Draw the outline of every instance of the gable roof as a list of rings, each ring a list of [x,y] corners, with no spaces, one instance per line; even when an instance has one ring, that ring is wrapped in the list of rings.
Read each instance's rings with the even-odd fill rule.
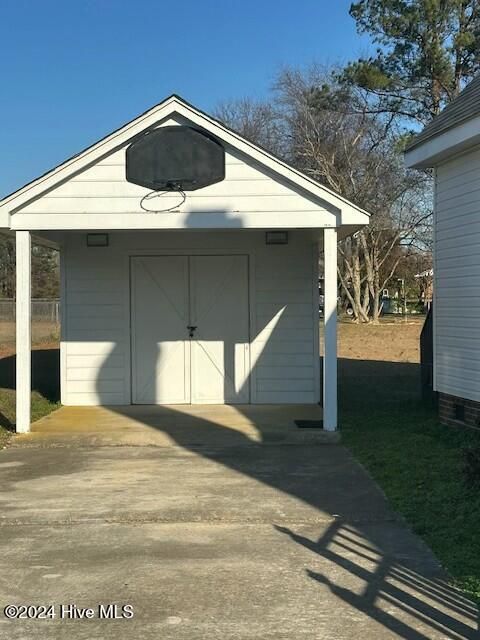
[[[406,151],[409,151],[430,139],[467,120],[471,119],[480,114],[480,75],[478,75],[465,87],[455,99],[451,102],[428,124],[424,128],[406,147]]]
[[[291,182],[308,193],[327,202],[339,210],[360,214],[359,224],[364,224],[364,216],[370,216],[367,212],[291,166],[268,151],[249,141],[218,120],[198,109],[174,93],[168,98],[85,149],[19,189],[0,200],[0,227],[3,226],[2,219],[28,203],[37,199],[73,174],[77,173],[130,141],[158,122],[174,114],[181,115],[196,125],[210,132],[220,139]]]

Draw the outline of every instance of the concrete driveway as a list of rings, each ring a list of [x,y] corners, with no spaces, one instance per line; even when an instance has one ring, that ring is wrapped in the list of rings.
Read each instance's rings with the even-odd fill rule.
[[[344,448],[337,444],[256,442],[245,436],[239,426],[222,441],[219,421],[211,417],[172,426],[164,446],[151,444],[150,430],[161,430],[162,420],[144,415],[145,437],[124,444],[124,416],[118,415],[119,437],[115,439],[115,420],[111,419],[110,436],[92,444],[92,423],[85,424],[85,439],[79,430],[72,442],[53,428],[47,438],[48,420],[39,426],[36,434],[1,452],[0,604],[54,605],[55,620],[7,620],[0,611],[0,637],[8,640],[65,638],[96,640],[112,638],[178,640],[280,639],[452,639],[478,638],[477,609],[450,585],[431,552],[390,510],[381,492]],[[115,604],[132,606],[133,618],[99,619],[99,605]],[[93,610],[92,619],[77,619],[85,607]]]

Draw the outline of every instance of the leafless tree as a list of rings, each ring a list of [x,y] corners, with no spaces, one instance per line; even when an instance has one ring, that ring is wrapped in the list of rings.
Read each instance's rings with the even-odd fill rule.
[[[258,101],[248,98],[244,98],[222,102],[218,105],[213,114],[216,118],[246,138],[278,156],[283,156],[285,152],[285,140],[284,123],[273,103],[266,101]]]
[[[32,291],[33,297],[46,298],[59,296],[59,261],[58,252],[49,248],[33,244],[32,249]],[[6,235],[0,234],[0,298],[14,298],[16,286],[15,279],[15,267],[16,263],[15,242],[13,238]]]
[[[342,195],[372,214],[369,226],[340,243],[338,275],[343,292],[342,298],[352,307],[355,319],[362,322],[378,321],[381,310],[381,293],[395,273],[399,265],[411,252],[428,246],[431,211],[428,194],[429,178],[428,174],[405,170],[400,144],[402,133],[394,116],[373,113],[364,92],[337,82],[338,70],[316,66],[306,71],[286,68],[277,77],[271,102],[257,102],[245,99],[224,103],[217,108],[216,116],[243,135],[286,159],[296,167],[327,187]]]
[[[15,294],[15,245],[13,239],[0,234],[0,297],[9,298],[13,298]]]
[[[317,67],[305,72],[287,69],[280,74],[276,84],[276,96],[290,135],[290,161],[315,179],[372,213],[369,226],[339,244],[339,280],[356,319],[363,322],[377,321],[381,312],[380,303],[382,291],[393,276],[400,262],[420,243],[427,244],[431,209],[427,198],[429,175],[406,170],[398,143],[401,134],[393,118],[372,114],[368,104],[361,92],[335,85],[333,73]]]

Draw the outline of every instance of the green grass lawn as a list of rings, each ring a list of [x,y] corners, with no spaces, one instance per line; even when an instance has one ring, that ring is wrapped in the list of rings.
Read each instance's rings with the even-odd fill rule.
[[[443,427],[438,422],[435,408],[422,403],[419,396],[419,365],[399,363],[358,362],[352,365],[346,361],[341,366],[340,391],[342,440],[384,490],[394,509],[405,517],[412,529],[424,539],[459,586],[480,602],[480,490],[467,484],[463,470],[465,447],[480,446],[480,432],[466,429]]]
[[[0,388],[0,449],[4,447],[13,433],[13,428],[15,421],[15,391],[10,389],[4,389]],[[32,422],[48,414],[60,406],[58,403],[49,400],[36,391],[32,392]]]

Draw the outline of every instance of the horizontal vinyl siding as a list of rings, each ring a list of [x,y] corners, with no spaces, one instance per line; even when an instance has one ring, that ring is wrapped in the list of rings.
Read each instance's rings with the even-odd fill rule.
[[[264,232],[232,233],[194,233],[186,232],[111,233],[109,248],[87,248],[84,234],[68,234],[65,251],[66,300],[63,351],[63,402],[71,405],[130,404],[130,324],[128,254],[154,254],[166,249],[171,253],[187,253],[244,252],[251,256],[251,359],[252,365],[251,400],[258,403],[311,403],[319,401],[319,385],[317,380],[318,354],[314,354],[316,325],[312,307],[312,276],[313,272],[312,241],[310,234],[300,231],[290,232],[288,246],[266,246]]]
[[[128,358],[129,342],[126,330],[128,326],[128,308],[126,304],[126,281],[124,264],[121,254],[113,249],[107,248],[88,249],[85,245],[85,235],[70,238],[65,251],[66,308],[64,316],[65,326],[64,330],[65,368],[63,383],[66,387],[63,394],[65,404],[71,405],[128,404],[130,399],[127,389],[129,362]]]
[[[255,310],[256,332],[252,345],[252,356],[255,363],[257,399],[259,403],[296,402],[314,403],[319,401],[319,389],[315,388],[314,322],[312,307],[312,273],[313,265],[311,245],[286,251],[280,247],[268,247],[257,255],[255,279],[256,283],[256,306]]]
[[[480,150],[476,150],[445,163],[437,169],[435,205],[435,355],[436,389],[442,393],[480,401],[480,346],[480,295]]]
[[[188,193],[186,201],[178,210],[190,213],[221,211],[227,213],[255,213],[300,211],[321,213],[319,202],[309,198],[306,194],[297,192],[292,185],[283,183],[281,179],[274,179],[265,171],[246,162],[234,150],[226,150],[225,179],[215,184]],[[151,191],[147,188],[127,182],[125,163],[126,146],[90,167],[21,209],[21,214],[104,214],[112,217],[119,214],[144,214],[144,210],[140,205],[141,199]],[[151,210],[175,207],[179,202],[179,194],[163,196],[145,204]]]

